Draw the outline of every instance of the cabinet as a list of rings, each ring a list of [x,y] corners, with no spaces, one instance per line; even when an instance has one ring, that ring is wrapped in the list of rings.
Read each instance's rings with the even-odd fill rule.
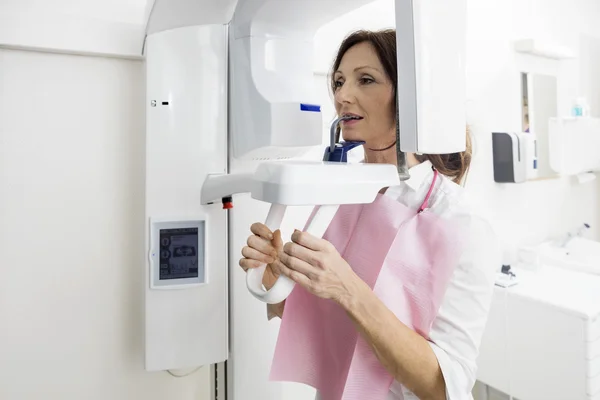
[[[600,276],[593,276],[583,273],[547,267],[543,267],[535,272],[527,270],[515,270],[520,283],[509,288],[496,287],[488,322],[482,341],[479,361],[478,380],[519,400],[600,400]]]
[[[562,175],[573,175],[590,171],[600,171],[600,119],[588,117],[571,117],[567,118],[551,118],[549,121],[549,153],[550,167],[556,172]]]

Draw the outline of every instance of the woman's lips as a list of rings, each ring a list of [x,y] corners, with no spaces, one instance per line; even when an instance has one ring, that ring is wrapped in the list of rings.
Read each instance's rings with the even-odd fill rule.
[[[360,119],[356,119],[344,120],[342,122],[343,125],[347,125],[350,126],[355,124],[361,121],[362,119],[361,117]]]

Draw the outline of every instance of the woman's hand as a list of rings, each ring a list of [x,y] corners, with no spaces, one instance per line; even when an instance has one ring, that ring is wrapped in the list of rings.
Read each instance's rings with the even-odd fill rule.
[[[333,300],[342,305],[347,303],[360,285],[361,280],[342,257],[331,243],[323,239],[317,238],[309,233],[296,230],[291,237],[292,242],[286,243],[279,255],[279,268],[281,272],[313,294],[321,298]]]
[[[250,268],[256,268],[266,263],[267,265],[263,278],[263,284],[268,291],[274,285],[280,273],[278,266],[278,254],[283,250],[283,244],[280,229],[273,232],[265,225],[261,223],[254,223],[251,227],[252,235],[248,237],[247,244],[242,250],[242,254],[244,258],[240,259],[239,264],[246,272]]]

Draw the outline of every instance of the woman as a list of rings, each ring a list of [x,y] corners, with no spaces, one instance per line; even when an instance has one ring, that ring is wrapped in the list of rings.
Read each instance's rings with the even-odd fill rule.
[[[345,313],[357,334],[368,346],[372,354],[393,380],[386,392],[385,399],[443,399],[458,400],[469,399],[476,379],[476,362],[480,341],[486,321],[499,259],[494,236],[488,224],[469,207],[460,184],[465,177],[470,161],[470,143],[467,132],[467,152],[447,155],[407,155],[411,178],[397,187],[387,189],[383,196],[415,211],[420,204],[429,205],[428,212],[441,218],[451,215],[469,219],[468,229],[460,255],[453,264],[440,303],[436,308],[430,327],[419,331],[411,323],[402,321],[391,302],[382,300],[395,288],[379,289],[378,293],[359,276],[352,262],[348,262],[326,238],[315,238],[305,232],[295,231],[290,242],[284,245],[279,231],[271,232],[263,223],[252,224],[248,245],[242,251],[241,267],[245,270],[268,263],[263,285],[269,289],[280,274],[290,276],[301,290],[322,301],[327,300]],[[359,31],[347,37],[341,45],[332,69],[332,89],[338,116],[349,114],[360,116],[360,120],[347,122],[343,126],[344,140],[364,140],[364,162],[396,164],[395,134],[396,124],[395,100],[396,82],[396,35],[394,29],[375,32]],[[269,306],[269,318],[284,315],[289,298],[284,303]],[[291,311],[283,319],[282,324],[293,317]],[[433,253],[434,249],[425,248],[422,253]],[[380,228],[372,226],[373,233]],[[326,398],[321,387],[321,397]]]

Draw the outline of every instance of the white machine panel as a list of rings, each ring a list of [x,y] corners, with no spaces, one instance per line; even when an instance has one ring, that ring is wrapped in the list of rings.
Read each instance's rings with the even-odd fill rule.
[[[230,43],[230,87],[235,96],[231,96],[231,156],[237,160],[254,161],[291,158],[298,157],[322,144],[322,130],[323,118],[319,101],[319,91],[315,84],[313,65],[314,47],[313,38],[318,28],[343,14],[374,0],[240,0],[237,5],[231,24]]]
[[[231,38],[231,87],[235,95],[231,99],[231,130],[242,133],[232,136],[233,157],[250,160],[289,158],[301,155],[313,147],[322,144],[322,119],[321,108],[317,101],[312,64],[313,44],[304,38],[283,38],[273,36],[266,37],[245,36],[240,38]]]
[[[408,152],[430,154],[444,154],[464,151],[466,146],[466,72],[465,65],[466,43],[467,7],[466,0],[395,0],[397,45],[399,121],[401,151]]]
[[[188,368],[222,362],[228,357],[228,308],[227,213],[220,205],[200,206],[200,194],[205,175],[227,172],[227,25],[211,25],[181,28],[149,35],[146,44],[147,117],[146,158],[146,219],[145,340],[145,364],[148,371]]]

